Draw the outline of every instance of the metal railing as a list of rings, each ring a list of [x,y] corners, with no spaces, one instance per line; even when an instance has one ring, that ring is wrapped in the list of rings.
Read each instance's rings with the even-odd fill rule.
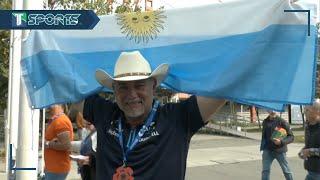
[[[232,125],[236,125],[245,127],[249,125],[250,124],[252,124],[249,117],[245,116],[237,115],[239,114],[222,113],[217,113],[211,117],[211,122],[216,123],[214,122],[219,122],[219,124]]]
[[[241,136],[247,136],[247,131],[248,127],[252,126],[256,126],[258,124],[250,122],[250,117],[238,115],[239,114],[234,114],[219,112],[212,116],[210,122],[212,123],[207,126],[209,128],[215,129],[215,131],[219,131],[220,134],[231,134]]]

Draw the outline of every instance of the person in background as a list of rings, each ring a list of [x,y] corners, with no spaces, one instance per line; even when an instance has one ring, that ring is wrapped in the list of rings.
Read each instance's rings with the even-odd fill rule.
[[[87,135],[87,133],[85,129],[84,121],[83,116],[81,112],[77,112],[76,117],[76,119],[77,129],[78,138],[81,142]]]
[[[269,115],[263,122],[262,137],[260,149],[263,153],[262,158],[262,180],[270,180],[270,173],[271,165],[274,159],[276,159],[281,167],[286,180],[292,180],[293,178],[292,173],[289,167],[286,157],[287,148],[287,144],[293,142],[294,136],[291,130],[289,124],[285,120],[278,116],[275,111],[268,111]]]
[[[89,134],[84,139],[81,144],[80,149],[80,154],[84,156],[86,158],[82,159],[78,159],[77,162],[79,167],[79,171],[81,175],[82,180],[95,180],[96,163],[95,162],[96,160],[95,155],[97,143],[97,134],[94,125],[89,122],[85,120],[83,120],[85,125],[85,128],[88,130]]]
[[[303,159],[304,159],[304,167],[308,172],[307,176],[306,176],[305,180],[319,180],[320,178],[320,99],[315,99],[312,105],[310,106],[306,106],[305,109],[305,113],[306,117],[307,125],[305,129],[305,145],[301,151],[300,150],[299,157]]]
[[[73,140],[73,128],[70,119],[64,114],[64,110],[62,105],[53,105],[47,110],[50,118],[45,132],[45,149],[44,153],[45,169],[45,180],[65,180],[70,170],[71,166],[70,158],[69,157],[71,145],[71,141]]]

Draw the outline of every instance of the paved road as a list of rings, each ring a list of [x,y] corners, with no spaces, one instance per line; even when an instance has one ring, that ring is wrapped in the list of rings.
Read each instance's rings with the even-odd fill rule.
[[[243,180],[259,180],[261,172],[261,155],[259,151],[259,146],[260,142],[256,140],[245,139],[241,138],[199,134],[194,136],[191,142],[188,159],[186,177],[187,180],[197,180],[201,179],[208,180],[220,179],[227,180],[232,180],[236,179]],[[301,160],[297,158],[297,154],[303,145],[301,144],[290,144],[288,153],[287,154],[290,166],[294,174],[294,179],[299,180],[303,180],[306,174]],[[279,180],[284,179],[280,167],[276,161],[273,164],[271,174],[271,180]],[[76,165],[73,164],[72,170],[68,177],[68,180],[79,180],[80,178],[76,171]],[[5,176],[0,174],[0,179],[4,179]]]
[[[208,180],[239,180],[260,180],[261,162],[260,160],[254,160],[252,161],[246,161],[229,163],[216,165],[196,167],[192,167],[187,169],[186,180],[197,180],[201,179]],[[300,159],[296,158],[289,158],[289,162],[290,166],[293,172],[294,179],[299,180],[303,180],[306,174],[304,170]],[[278,164],[274,162],[272,167],[270,179],[273,180],[283,180],[285,179]]]
[[[260,141],[230,137],[200,135],[196,135],[191,143],[188,160],[188,166],[186,176],[186,180],[196,180],[201,179],[210,180],[215,179],[232,180],[236,179],[245,180],[259,180],[261,172],[261,154],[259,150]],[[300,180],[304,179],[306,173],[303,167],[303,162],[296,156],[303,145],[301,144],[290,144],[288,153],[287,154],[290,166],[293,172],[294,179]],[[271,172],[271,180],[279,180],[284,179],[281,169],[277,162],[274,161]]]

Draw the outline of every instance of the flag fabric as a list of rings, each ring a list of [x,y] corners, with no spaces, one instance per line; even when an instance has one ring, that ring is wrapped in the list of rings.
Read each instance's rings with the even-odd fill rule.
[[[311,103],[315,93],[316,50],[317,30],[315,25],[316,9],[313,5],[304,6],[297,3],[291,3],[287,0],[226,0],[204,6],[166,10],[158,10],[145,12],[100,16],[100,21],[93,30],[35,30],[30,33],[27,40],[23,44],[22,73],[27,89],[32,108],[42,108],[57,103],[77,102],[94,93],[105,90],[95,79],[95,72],[99,67],[112,74],[115,62],[122,51],[128,51],[139,50],[150,63],[153,69],[162,63],[168,63],[170,67],[168,76],[162,85],[175,91],[210,97],[223,98],[241,103],[265,107],[277,110],[283,110],[285,104],[307,104]],[[304,10],[310,8],[310,26],[308,26],[308,12],[284,12],[284,10]]]

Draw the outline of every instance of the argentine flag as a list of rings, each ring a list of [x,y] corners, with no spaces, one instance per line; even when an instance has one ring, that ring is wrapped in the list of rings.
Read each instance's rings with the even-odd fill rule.
[[[316,7],[311,4],[304,5],[297,3],[291,3],[287,0],[222,0],[212,4],[198,7],[174,9],[165,9],[146,12],[101,16],[100,21],[93,30],[37,30],[30,33],[27,40],[23,44],[22,73],[27,89],[32,108],[42,108],[57,103],[75,102],[83,99],[89,95],[105,90],[95,79],[95,71],[100,67],[112,75],[115,62],[122,51],[128,51],[139,50],[150,63],[153,69],[163,62],[170,65],[168,77],[162,85],[176,91],[211,97],[222,98],[242,103],[282,110],[285,104],[310,104],[315,93],[315,83],[317,31],[315,24],[316,18]],[[308,12],[285,12],[285,10],[310,10],[310,26],[308,26]]]

